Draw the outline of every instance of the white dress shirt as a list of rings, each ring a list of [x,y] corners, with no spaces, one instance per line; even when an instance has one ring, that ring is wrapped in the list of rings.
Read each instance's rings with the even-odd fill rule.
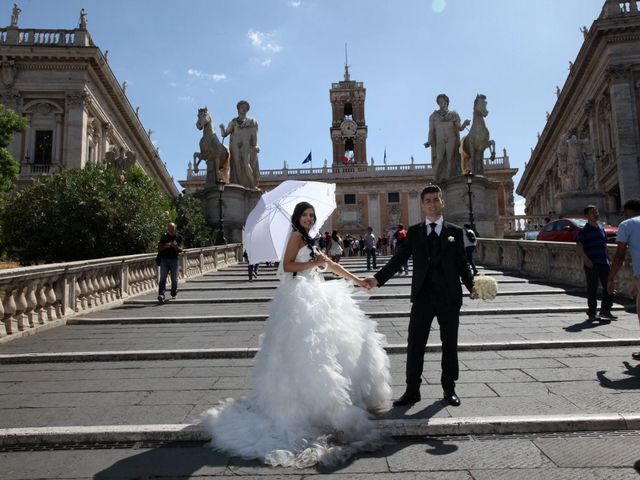
[[[436,225],[435,230],[436,233],[439,237],[442,230],[443,224],[444,221],[442,216],[441,216],[436,220],[435,221]],[[431,232],[431,228],[430,224],[434,222],[428,218],[425,218],[425,223],[427,227],[427,234],[428,236]]]

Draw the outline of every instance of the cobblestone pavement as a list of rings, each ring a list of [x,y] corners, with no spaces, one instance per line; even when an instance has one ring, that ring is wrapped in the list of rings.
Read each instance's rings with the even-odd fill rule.
[[[201,412],[219,400],[249,393],[249,374],[253,361],[246,347],[256,348],[268,311],[268,303],[277,285],[273,269],[262,269],[259,279],[249,283],[242,265],[180,285],[179,299],[165,305],[155,305],[153,294],[133,298],[118,308],[95,312],[62,326],[0,345],[0,429],[118,425],[196,424]],[[640,365],[631,359],[631,351],[640,350],[640,330],[637,317],[615,304],[616,322],[588,322],[585,314],[586,300],[581,291],[542,283],[505,272],[485,270],[499,281],[500,295],[492,302],[464,300],[460,331],[460,379],[457,390],[463,402],[459,408],[450,407],[441,402],[440,355],[436,350],[426,354],[421,402],[409,408],[393,409],[379,416],[379,421],[411,421],[424,422],[530,416],[635,415],[640,403]],[[399,437],[384,450],[359,457],[336,472],[321,472],[337,478],[468,479],[622,479],[639,477],[634,467],[640,459],[640,431],[544,435],[437,437]],[[184,478],[233,477],[302,478],[320,472],[265,468],[256,462],[242,462],[211,451],[200,442],[167,444],[140,443],[99,445],[37,446],[0,446],[1,479],[68,478]],[[410,277],[399,276],[362,299],[362,306],[378,323],[378,328],[388,339],[395,396],[404,390],[404,347],[408,322]],[[342,263],[364,276],[364,258],[349,258]],[[111,361],[92,361],[90,356],[98,351],[112,356]],[[118,353],[139,352],[137,360],[119,360]],[[435,348],[439,343],[436,321],[429,343]]]

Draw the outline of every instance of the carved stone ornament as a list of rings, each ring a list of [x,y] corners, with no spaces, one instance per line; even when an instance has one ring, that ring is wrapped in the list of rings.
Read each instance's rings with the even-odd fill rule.
[[[15,64],[14,60],[9,60],[3,57],[1,61],[1,70],[2,82],[5,87],[10,87],[14,84],[17,73],[17,68]]]
[[[626,79],[630,73],[630,65],[610,65],[607,69],[607,73],[608,77],[612,80],[617,80]]]
[[[592,116],[595,111],[595,100],[591,99],[587,101],[586,101],[584,105],[584,111],[587,116]]]

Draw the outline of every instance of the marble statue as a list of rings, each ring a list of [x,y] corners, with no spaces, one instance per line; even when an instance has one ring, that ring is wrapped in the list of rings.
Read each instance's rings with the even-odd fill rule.
[[[200,151],[193,154],[194,166],[194,172],[199,173],[198,165],[203,159],[207,164],[207,171],[205,183],[206,188],[214,186],[218,183],[229,184],[229,164],[230,156],[229,149],[221,143],[216,134],[213,125],[213,121],[207,107],[198,109],[196,127],[203,131],[203,135],[199,143]]]
[[[490,159],[495,161],[495,142],[490,137],[489,131],[486,126],[484,118],[488,115],[486,95],[477,94],[473,106],[473,119],[469,133],[462,140],[462,144],[460,149],[465,171],[471,171],[475,174],[484,174],[484,152],[488,147],[490,150]]]
[[[221,136],[224,138],[230,135],[231,173],[231,183],[239,184],[246,187],[253,188],[258,186],[260,173],[259,171],[258,154],[260,150],[258,144],[258,123],[254,118],[247,116],[250,106],[247,101],[242,100],[237,103],[238,116],[229,122],[226,128],[220,123]]]
[[[16,27],[18,26],[19,16],[21,12],[21,10],[16,3],[14,3],[11,16],[10,26],[12,27]]]
[[[87,28],[86,12],[84,8],[82,8],[80,12],[79,27],[79,29],[84,30],[88,29]]]
[[[119,151],[115,150],[110,151],[105,154],[105,158],[108,165],[119,171],[125,172],[130,170],[136,163],[137,156],[135,152],[128,150],[123,149]]]
[[[424,144],[425,148],[431,148],[432,167],[435,179],[435,182],[439,183],[460,173],[459,149],[460,141],[460,136],[459,132],[469,125],[469,120],[465,120],[461,125],[459,115],[454,111],[449,109],[449,97],[445,94],[439,94],[435,100],[440,108],[432,113],[429,118],[429,128],[428,141]]]

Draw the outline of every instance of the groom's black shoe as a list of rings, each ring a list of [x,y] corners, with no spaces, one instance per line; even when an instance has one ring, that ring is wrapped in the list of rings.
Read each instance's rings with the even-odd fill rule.
[[[444,399],[449,405],[454,406],[459,406],[461,402],[460,399],[455,392],[456,391],[452,391],[448,392],[444,392]]]
[[[407,389],[403,395],[398,399],[393,402],[393,406],[397,407],[400,406],[412,405],[421,400],[421,398],[419,390],[411,390]]]

